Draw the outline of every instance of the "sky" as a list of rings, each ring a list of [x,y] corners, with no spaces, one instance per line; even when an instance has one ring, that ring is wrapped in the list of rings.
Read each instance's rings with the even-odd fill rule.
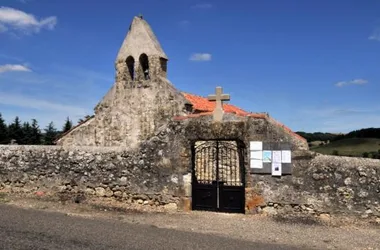
[[[344,133],[356,129],[380,126],[380,1],[376,0],[260,0],[215,0],[211,1],[191,0],[143,0],[135,1],[113,0],[0,0],[0,112],[8,124],[18,115],[23,122],[36,118],[43,129],[51,120],[59,129],[68,116],[75,123],[84,116],[93,114],[93,109],[112,86],[115,78],[115,59],[133,17],[142,14],[152,28],[169,58],[168,67],[168,78],[179,90],[203,96],[214,93],[216,86],[222,86],[225,93],[232,95],[230,103],[252,112],[266,112],[295,131]]]

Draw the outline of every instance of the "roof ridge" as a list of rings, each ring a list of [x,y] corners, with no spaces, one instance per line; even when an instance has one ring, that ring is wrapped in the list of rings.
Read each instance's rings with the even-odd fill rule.
[[[182,94],[185,94],[197,97],[203,98],[211,103],[213,102],[209,100],[208,99],[208,98],[204,96],[199,95],[186,92],[181,91]],[[224,103],[222,104],[234,106],[240,109],[241,109],[241,108],[233,104],[228,103]]]
[[[209,111],[209,109],[210,108],[206,107],[201,108],[202,105],[201,105],[198,103],[198,105],[194,105],[194,104],[198,102],[196,100],[191,101],[190,99],[193,98],[200,98],[202,101],[207,103],[207,105],[215,105],[215,102],[210,101],[207,97],[202,96],[195,94],[190,93],[182,91],[181,92],[185,97],[187,100],[186,95],[189,97],[188,102],[189,100],[194,106],[198,106],[198,110],[207,111]],[[232,112],[237,113],[244,113],[248,114],[253,113],[243,109],[236,105],[229,103],[222,103],[223,107],[227,109],[232,109]],[[226,112],[228,111],[226,110],[225,110]]]
[[[190,95],[199,97],[203,98],[207,98],[205,96],[201,96],[201,95],[194,94],[187,92],[181,91],[181,93]]]

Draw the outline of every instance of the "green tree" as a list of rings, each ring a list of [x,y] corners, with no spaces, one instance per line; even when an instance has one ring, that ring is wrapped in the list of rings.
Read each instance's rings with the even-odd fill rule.
[[[47,145],[54,145],[54,142],[58,135],[57,129],[55,127],[53,122],[50,122],[48,126],[43,130],[45,130],[44,139],[44,144]]]
[[[21,141],[20,140],[20,144],[30,145],[33,144],[32,139],[32,128],[29,123],[30,122],[24,122],[22,128],[23,133],[23,137]]]
[[[86,121],[93,116],[88,115],[85,115],[84,118],[80,118],[78,121],[78,124],[80,124]]]
[[[337,150],[333,150],[332,155],[334,155],[338,156],[339,155],[339,151]]]
[[[0,144],[5,144],[9,143],[8,130],[7,126],[3,118],[2,119],[2,115],[0,112]]]
[[[72,122],[69,118],[68,116],[63,127],[62,132],[63,133],[65,133],[71,129],[73,125]]]
[[[24,136],[21,124],[21,122],[18,116],[16,116],[15,120],[9,125],[8,130],[8,135],[10,140],[16,140],[16,143],[21,144],[23,143],[23,138]]]
[[[368,152],[364,152],[363,154],[362,152],[362,157],[367,158],[369,157],[369,153]]]
[[[371,152],[370,156],[372,157],[370,158],[377,159],[380,157],[380,156],[378,152]]]
[[[31,138],[30,138],[32,146],[33,145],[39,145],[41,144],[41,140],[42,136],[41,131],[39,127],[38,123],[36,119],[32,119],[31,130]]]

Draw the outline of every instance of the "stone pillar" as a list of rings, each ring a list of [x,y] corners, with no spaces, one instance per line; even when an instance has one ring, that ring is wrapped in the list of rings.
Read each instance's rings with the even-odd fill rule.
[[[116,72],[116,76],[115,78],[116,82],[123,82],[127,84],[127,83],[132,81],[129,70],[127,66],[126,62],[122,61],[118,61],[115,66]],[[135,65],[136,67],[136,64]]]

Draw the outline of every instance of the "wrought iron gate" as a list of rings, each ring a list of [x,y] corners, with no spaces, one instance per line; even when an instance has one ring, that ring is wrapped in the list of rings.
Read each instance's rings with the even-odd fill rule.
[[[245,203],[244,158],[244,146],[235,141],[199,141],[194,144],[192,153],[193,161],[192,192],[192,204],[193,210],[202,210],[228,212],[243,213]]]

